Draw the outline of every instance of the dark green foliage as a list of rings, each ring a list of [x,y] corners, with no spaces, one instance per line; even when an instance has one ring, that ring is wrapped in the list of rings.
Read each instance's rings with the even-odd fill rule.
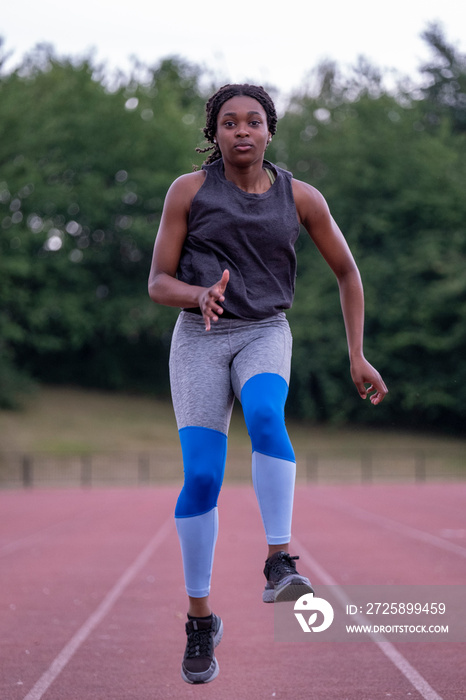
[[[296,299],[290,318],[295,330],[295,381],[292,389],[293,409],[321,420],[337,419],[447,429],[464,431],[463,402],[466,398],[466,364],[463,359],[466,343],[466,199],[463,194],[466,181],[466,143],[464,134],[458,133],[457,120],[445,115],[433,128],[430,100],[416,100],[409,94],[392,95],[382,90],[377,75],[368,75],[364,65],[354,81],[342,84],[333,66],[322,66],[315,96],[298,95],[281,123],[275,142],[276,156],[300,178],[316,186],[326,197],[334,216],[348,240],[362,273],[366,295],[366,356],[380,370],[391,390],[386,402],[375,411],[365,403],[356,401],[351,389],[341,315],[338,310],[337,287],[311,245],[305,244],[301,253]]]
[[[166,390],[166,338],[174,314],[151,303],[147,294],[147,276],[156,232],[168,184],[182,172],[192,169],[195,144],[199,141],[204,105],[197,87],[198,73],[187,65],[167,60],[145,74],[143,83],[134,80],[110,93],[95,77],[95,70],[88,60],[76,64],[55,58],[50,48],[42,47],[16,72],[3,78],[0,83],[0,211],[1,251],[0,274],[0,329],[4,362],[9,361],[8,377],[12,367],[43,380],[76,382],[114,388],[131,387]],[[4,402],[10,401],[11,382],[0,389]]]
[[[462,55],[453,47],[448,44],[439,26],[434,24],[428,27],[422,36],[431,47],[434,54],[432,60],[421,68],[422,72],[428,80],[427,86],[423,87],[422,91],[429,108],[427,114],[428,122],[435,126],[445,116],[449,119],[454,130],[463,134],[466,130],[466,56]]]
[[[147,279],[154,239],[166,191],[173,179],[204,160],[193,150],[202,143],[205,99],[214,91],[203,89],[200,70],[171,58],[152,68],[136,65],[133,76],[112,90],[89,60],[77,62],[56,58],[50,48],[41,47],[18,70],[0,79],[0,402],[11,403],[21,378],[167,393],[167,352],[176,310],[156,306],[147,297]],[[295,303],[289,314],[294,336],[294,356],[289,411],[315,421],[346,421],[463,431],[466,396],[466,228],[465,59],[447,43],[438,27],[430,27],[423,36],[432,49],[432,61],[422,69],[431,79],[421,88],[401,83],[396,90],[385,89],[380,71],[361,60],[351,76],[342,76],[334,64],[324,64],[315,71],[315,85],[290,99],[267,156],[322,191],[358,262],[366,291],[366,357],[382,372],[391,392],[377,409],[360,400],[350,380],[345,337],[335,279],[304,232],[298,243],[298,277]]]

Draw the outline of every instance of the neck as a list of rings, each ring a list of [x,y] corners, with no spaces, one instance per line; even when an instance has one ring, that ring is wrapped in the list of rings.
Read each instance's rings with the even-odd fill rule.
[[[270,180],[265,171],[261,162],[241,168],[224,162],[224,170],[225,178],[234,184],[239,188],[246,192],[259,194],[263,193],[269,189],[271,185]]]

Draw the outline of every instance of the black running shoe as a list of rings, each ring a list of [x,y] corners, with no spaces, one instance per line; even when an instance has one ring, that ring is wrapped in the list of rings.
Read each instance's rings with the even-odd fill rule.
[[[206,683],[215,679],[219,672],[219,666],[214,654],[214,648],[220,643],[223,633],[223,624],[221,618],[212,613],[212,620],[206,619],[189,619],[186,625],[187,643],[181,670],[181,676],[186,683],[197,684]]]
[[[291,601],[295,601],[304,594],[314,592],[309,579],[299,574],[296,569],[295,561],[300,558],[297,556],[291,556],[287,553],[283,551],[278,551],[266,560],[265,565],[264,572],[267,582],[263,594],[263,602],[268,603]]]

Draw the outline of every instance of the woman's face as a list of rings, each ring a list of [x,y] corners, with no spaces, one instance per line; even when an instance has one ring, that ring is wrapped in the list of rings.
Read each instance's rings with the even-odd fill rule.
[[[216,139],[224,160],[240,165],[250,164],[258,160],[262,162],[264,153],[271,136],[268,129],[266,113],[261,104],[253,98],[248,96],[236,96],[226,101],[221,107],[218,113]]]

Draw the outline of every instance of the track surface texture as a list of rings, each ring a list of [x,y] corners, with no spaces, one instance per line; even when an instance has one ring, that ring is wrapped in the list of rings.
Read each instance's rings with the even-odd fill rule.
[[[214,611],[224,619],[224,639],[216,651],[221,673],[213,683],[193,687],[181,681],[180,666],[185,644],[186,605],[180,552],[172,515],[179,487],[148,489],[0,491],[0,700],[142,700],[208,698],[219,700],[309,700],[459,700],[466,697],[466,643],[443,642],[377,644],[371,641],[344,643],[281,643],[274,640],[274,606],[262,604],[263,568],[266,550],[262,525],[252,487],[225,485],[219,500],[220,532],[217,546],[211,599]],[[299,570],[317,584],[466,584],[465,484],[431,483],[420,485],[297,486],[295,500],[292,553],[300,555]]]

